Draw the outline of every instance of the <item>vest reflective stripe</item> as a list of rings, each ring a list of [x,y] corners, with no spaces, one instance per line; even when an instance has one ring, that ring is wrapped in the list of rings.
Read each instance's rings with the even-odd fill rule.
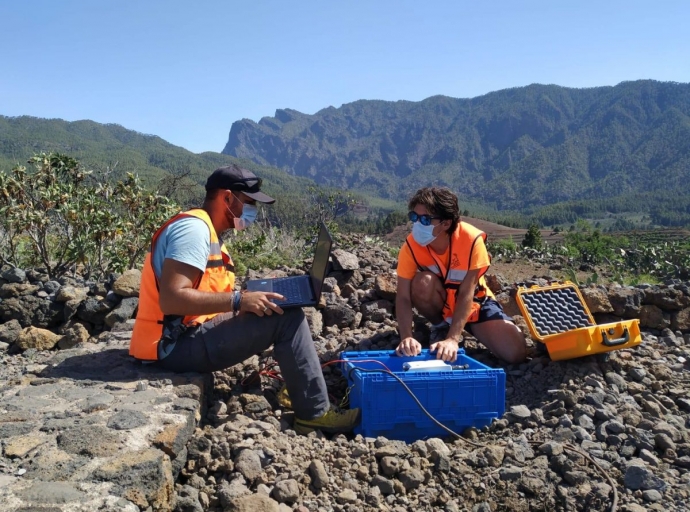
[[[166,226],[179,219],[186,217],[195,217],[204,221],[209,229],[211,250],[205,270],[195,287],[199,290],[213,292],[229,292],[234,289],[235,275],[227,268],[234,268],[233,263],[225,247],[219,240],[209,216],[204,210],[195,209],[177,215],[166,222],[152,237],[151,249],[146,256],[142,273],[138,311],[132,335],[129,353],[136,358],[144,360],[157,360],[157,347],[162,335],[163,323],[163,314],[160,308],[158,285],[152,263],[152,253],[158,238]],[[209,314],[210,315],[186,316],[182,319],[185,325],[199,324],[209,320],[219,313]]]
[[[467,274],[466,270],[451,269],[448,274],[447,279],[449,281],[455,281],[461,283],[465,278]]]
[[[457,291],[460,285],[466,277],[469,269],[475,244],[480,237],[486,242],[486,234],[473,226],[463,222],[459,222],[458,226],[452,236],[450,253],[451,269],[445,269],[446,262],[440,261],[438,255],[432,254],[430,247],[423,247],[416,243],[411,235],[406,239],[414,259],[421,270],[429,270],[442,279],[447,271],[443,285],[446,290],[446,300],[442,314],[447,321],[451,320],[455,309]],[[467,321],[476,321],[482,300],[486,297],[493,297],[492,292],[488,289],[483,275],[488,269],[484,269],[480,276],[471,313]],[[443,269],[438,265],[444,265]]]

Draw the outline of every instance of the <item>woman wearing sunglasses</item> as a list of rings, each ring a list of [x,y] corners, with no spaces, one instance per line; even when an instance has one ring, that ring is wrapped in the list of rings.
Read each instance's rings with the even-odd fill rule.
[[[422,346],[412,335],[412,307],[432,323],[429,349],[436,352],[438,359],[451,362],[456,360],[463,329],[467,330],[498,357],[510,363],[521,363],[527,354],[524,336],[495,299],[483,277],[490,265],[490,259],[485,246],[486,234],[460,219],[457,196],[446,188],[429,187],[418,190],[410,201],[408,218],[412,223],[412,231],[400,250],[397,269],[398,279],[396,305],[396,312],[401,341],[396,350],[399,355],[418,355]]]

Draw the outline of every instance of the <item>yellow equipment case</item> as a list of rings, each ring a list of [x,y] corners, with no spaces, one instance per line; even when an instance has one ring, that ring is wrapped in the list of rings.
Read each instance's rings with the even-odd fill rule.
[[[567,281],[563,283],[544,287],[536,286],[519,288],[517,294],[517,302],[533,338],[545,344],[552,360],[564,360],[636,346],[641,342],[639,323],[637,319],[597,325],[585,303],[577,286]]]

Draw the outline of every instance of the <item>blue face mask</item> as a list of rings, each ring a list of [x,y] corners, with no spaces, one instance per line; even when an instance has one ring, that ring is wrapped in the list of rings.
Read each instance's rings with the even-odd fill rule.
[[[434,225],[425,226],[418,222],[414,222],[412,229],[412,235],[414,239],[419,245],[423,246],[427,246],[437,238],[433,235]]]
[[[240,217],[234,219],[235,229],[240,230],[246,229],[248,226],[254,222],[257,216],[258,212],[258,208],[254,205],[246,204],[246,202],[243,206],[242,213]]]

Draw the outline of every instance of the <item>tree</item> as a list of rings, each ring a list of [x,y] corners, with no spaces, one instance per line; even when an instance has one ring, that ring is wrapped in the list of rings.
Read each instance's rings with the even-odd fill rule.
[[[29,160],[30,169],[18,165],[8,174],[0,171],[0,228],[3,238],[0,254],[4,262],[17,266],[42,265],[52,279],[75,269],[79,265],[85,275],[124,271],[138,263],[149,242],[152,232],[179,208],[169,199],[144,190],[136,176],[129,174],[125,180],[114,184],[89,184],[87,178],[92,172],[83,169],[77,160],[63,154],[51,153],[36,155]]]
[[[522,246],[537,249],[541,249],[543,242],[541,233],[538,225],[533,223],[529,227],[522,241]]]

